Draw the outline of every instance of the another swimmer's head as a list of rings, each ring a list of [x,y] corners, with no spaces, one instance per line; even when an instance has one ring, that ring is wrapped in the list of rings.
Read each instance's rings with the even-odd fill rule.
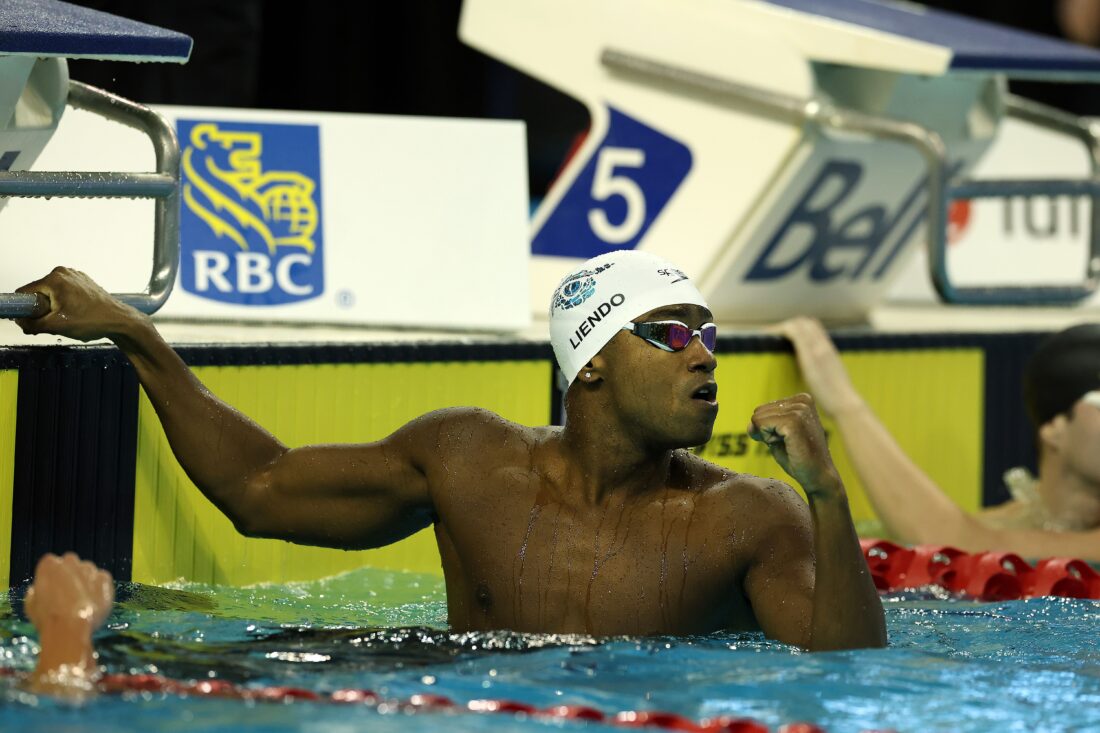
[[[1089,392],[1100,391],[1100,323],[1088,323],[1071,327],[1050,336],[1042,341],[1025,368],[1024,381],[1024,399],[1028,414],[1036,430],[1059,415],[1069,415],[1076,402]]]
[[[1055,470],[1065,475],[1073,475],[1100,490],[1100,400],[1100,324],[1082,324],[1056,333],[1043,341],[1027,365],[1024,380],[1025,404],[1035,429],[1040,471]]]
[[[551,343],[559,366],[570,385],[597,353],[632,320],[659,307],[677,305],[696,305],[706,308],[706,301],[687,275],[670,262],[649,253],[621,249],[587,260],[564,277],[552,296],[549,313]]]

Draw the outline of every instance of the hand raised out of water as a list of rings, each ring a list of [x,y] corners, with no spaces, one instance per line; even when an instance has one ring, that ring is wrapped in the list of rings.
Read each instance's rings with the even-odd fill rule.
[[[24,600],[24,610],[38,631],[40,650],[36,667],[23,684],[30,692],[80,699],[95,693],[97,681],[101,673],[91,639],[92,632],[104,622],[111,612],[114,599],[114,586],[110,573],[80,559],[72,552],[61,557],[51,554],[43,556],[37,566],[33,584],[28,590]]]
[[[17,319],[16,324],[27,334],[49,333],[65,336],[82,341],[89,341],[109,336],[125,319],[133,317],[138,312],[115,299],[83,272],[63,267],[57,267],[44,278],[18,288],[15,292],[26,294],[38,293],[48,305],[48,311],[38,317]]]
[[[835,494],[844,490],[831,457],[813,398],[804,393],[757,407],[748,425],[748,434],[752,439],[765,443],[773,456],[786,473],[799,483],[810,497]]]
[[[74,629],[89,633],[102,625],[111,612],[114,600],[114,586],[111,574],[69,552],[62,557],[52,554],[45,554],[37,565],[33,584],[26,593],[24,607],[27,616],[42,635],[56,628]]]
[[[825,329],[816,318],[798,317],[783,322],[774,327],[774,331],[786,337],[792,343],[802,376],[818,404],[829,414],[836,415],[844,410],[861,406],[864,402],[853,385],[837,350]]]

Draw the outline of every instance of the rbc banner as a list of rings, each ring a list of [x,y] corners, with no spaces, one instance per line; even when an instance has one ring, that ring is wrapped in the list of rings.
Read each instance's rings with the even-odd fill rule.
[[[586,259],[615,250],[635,248],[691,169],[693,156],[684,144],[610,107],[606,136],[534,237],[532,247],[533,254],[582,258]]]
[[[254,305],[279,305],[316,298],[325,292],[319,130],[317,125],[254,123],[179,119],[178,130],[182,152],[181,256],[180,283],[185,291],[200,297],[228,303]]]
[[[172,293],[157,319],[355,326],[412,326],[430,330],[511,331],[527,329],[531,321],[529,294],[530,226],[524,125],[519,121],[190,107],[158,107],[180,137],[181,266]],[[10,291],[61,264],[85,271],[111,292],[133,293],[148,281],[154,226],[151,201],[121,199],[53,201],[28,199],[0,214],[4,235],[12,241],[49,241],[51,246],[0,253],[0,275]],[[90,113],[66,114],[37,164],[44,170],[152,170],[156,162],[145,134]],[[368,336],[351,330],[323,335],[324,339],[359,340]]]

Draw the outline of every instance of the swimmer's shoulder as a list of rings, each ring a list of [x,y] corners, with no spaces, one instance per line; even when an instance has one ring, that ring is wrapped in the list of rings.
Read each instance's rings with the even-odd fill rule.
[[[760,518],[771,517],[778,521],[794,520],[799,521],[808,515],[807,504],[798,492],[784,481],[733,471],[701,458],[687,451],[677,451],[677,455],[689,480],[689,485],[694,486],[711,496],[720,499],[739,514],[749,512]]]
[[[461,482],[467,488],[501,486],[500,481],[488,482],[483,479],[499,471],[522,466],[529,470],[535,457],[547,455],[540,449],[552,441],[547,437],[555,434],[554,428],[533,428],[510,421],[488,409],[473,407],[452,407],[429,412],[410,422],[391,437],[401,441],[403,436],[407,456],[427,475],[439,478],[445,475],[451,480]]]
[[[486,446],[493,446],[499,449],[515,442],[526,445],[540,440],[559,428],[535,428],[522,425],[506,419],[491,410],[479,407],[448,407],[426,413],[410,422],[400,430],[422,441],[427,440],[440,450],[448,448],[463,449],[479,445],[483,451]]]

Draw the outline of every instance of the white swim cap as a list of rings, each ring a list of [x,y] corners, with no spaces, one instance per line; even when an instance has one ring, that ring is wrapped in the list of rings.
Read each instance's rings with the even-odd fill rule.
[[[608,252],[584,262],[562,280],[552,296],[549,318],[551,343],[559,365],[571,385],[580,370],[631,320],[657,307],[680,304],[694,304],[706,307],[706,302],[686,274],[667,261],[649,253],[630,250]]]

